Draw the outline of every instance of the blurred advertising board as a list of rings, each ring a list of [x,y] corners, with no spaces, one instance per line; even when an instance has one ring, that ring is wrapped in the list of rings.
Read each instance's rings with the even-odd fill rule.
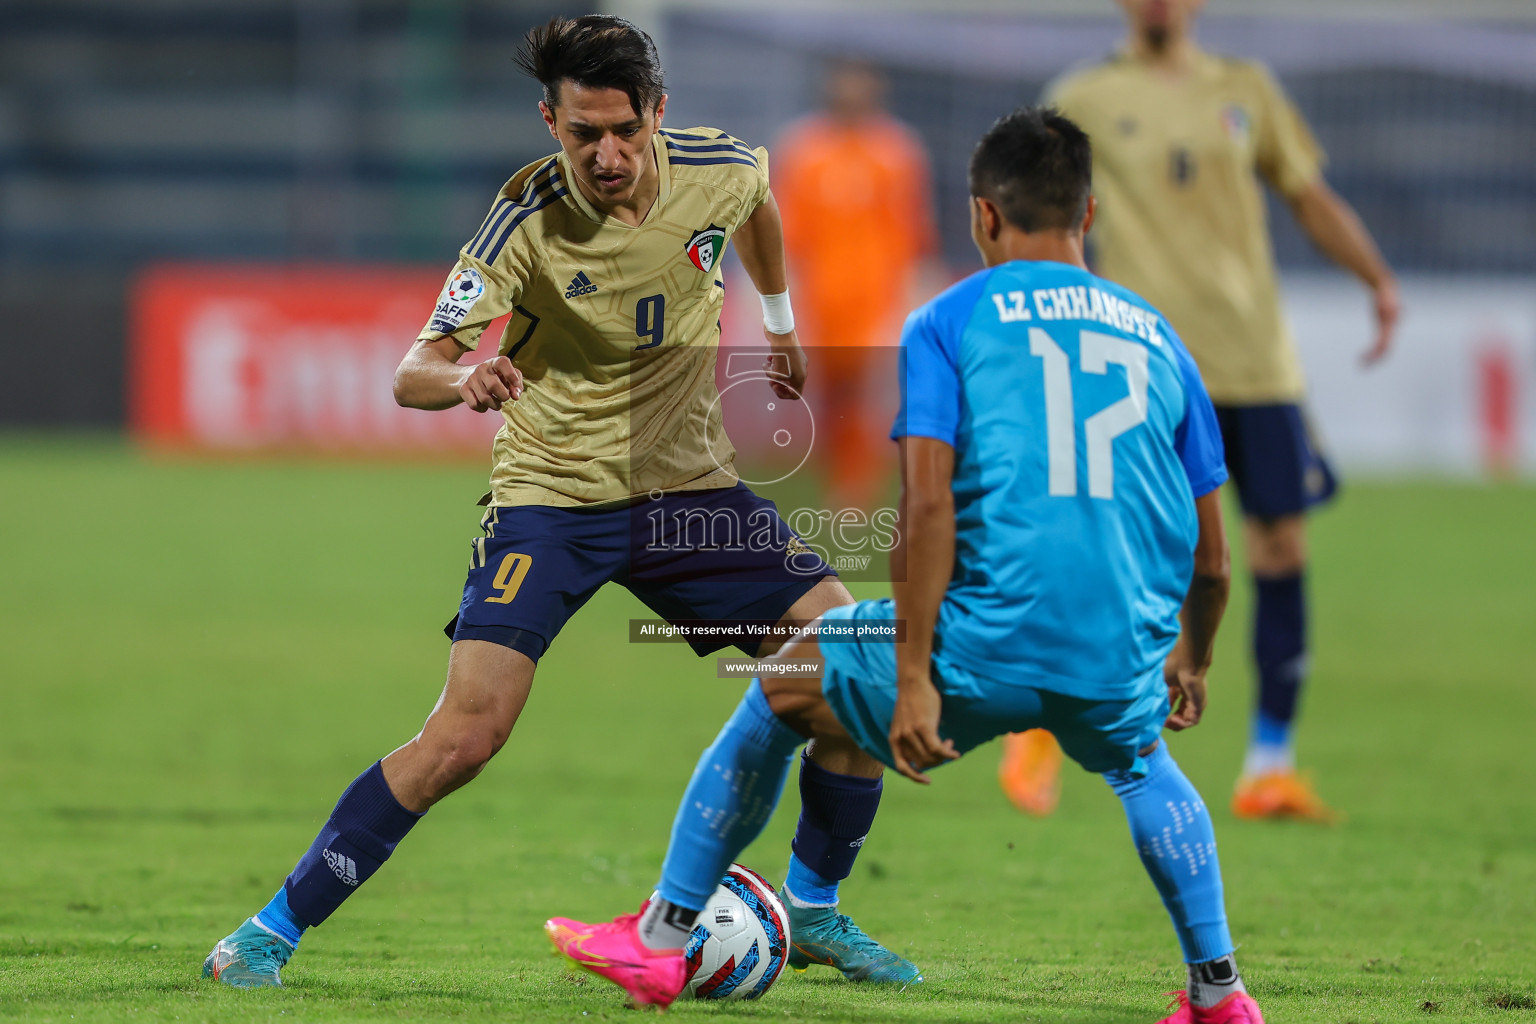
[[[1492,277],[1409,275],[1402,280],[1403,312],[1395,347],[1381,364],[1364,368],[1360,360],[1374,336],[1369,300],[1365,290],[1343,275],[1289,275],[1282,285],[1286,306],[1308,378],[1310,408],[1326,449],[1341,465],[1356,470],[1392,473],[1426,472],[1464,476],[1536,475],[1536,280]]]
[[[281,449],[332,452],[484,455],[502,418],[458,408],[440,412],[400,409],[391,396],[394,369],[430,313],[443,280],[439,269],[380,265],[250,266],[164,265],[146,271],[134,287],[130,332],[130,422],[137,437],[156,445],[230,451]],[[1404,314],[1396,347],[1381,366],[1359,365],[1373,332],[1365,291],[1342,275],[1288,277],[1283,286],[1287,308],[1309,380],[1309,406],[1327,451],[1347,469],[1366,472],[1536,475],[1536,281],[1469,277],[1410,276],[1403,281]],[[726,346],[761,345],[756,303],[727,302],[723,324]],[[734,423],[733,440],[744,457],[774,451],[750,424]],[[751,288],[734,270],[727,291]],[[486,331],[487,340],[501,337],[498,322]]]
[[[376,265],[228,265],[157,265],[140,276],[132,292],[129,335],[129,419],[137,438],[161,446],[222,450],[296,449],[329,452],[485,454],[502,417],[476,414],[464,408],[435,412],[399,408],[391,395],[394,370],[430,314],[443,281],[441,269]],[[499,338],[502,324],[488,327],[486,338]]]

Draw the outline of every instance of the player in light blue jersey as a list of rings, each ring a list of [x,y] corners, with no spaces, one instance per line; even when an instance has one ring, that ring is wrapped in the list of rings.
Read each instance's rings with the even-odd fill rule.
[[[805,740],[854,743],[912,780],[928,783],[925,771],[1006,732],[1048,727],[1083,768],[1102,774],[1122,801],[1139,854],[1170,915],[1188,967],[1188,986],[1163,1024],[1263,1024],[1233,961],[1213,829],[1205,804],[1168,752],[1160,733],[1196,725],[1207,701],[1205,677],[1229,587],[1228,553],[1217,490],[1226,478],[1219,427],[1195,365],[1166,320],[1138,296],[1087,272],[1081,246],[1093,218],[1089,139],[1051,109],[1025,108],[997,122],[971,158],[972,234],[987,266],[912,315],[903,334],[902,407],[892,434],[902,445],[903,495],[893,570],[894,596],[829,611],[776,658],[821,663],[814,675],[766,675],[755,683],[696,770],[677,815],[658,893],[639,912],[598,926],[557,918],[547,925],[555,942],[581,963],[636,994],[652,994],[680,976],[680,948],[724,869],[757,834],[778,798],[788,757]]]

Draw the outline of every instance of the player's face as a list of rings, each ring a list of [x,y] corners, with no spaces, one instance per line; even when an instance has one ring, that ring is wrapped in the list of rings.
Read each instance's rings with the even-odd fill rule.
[[[837,116],[850,120],[858,120],[878,114],[882,110],[885,96],[885,82],[873,69],[858,65],[850,65],[836,69],[830,74],[825,84],[826,104],[828,109]]]
[[[1145,40],[1156,49],[1162,49],[1170,41],[1186,35],[1195,16],[1203,5],[1203,0],[1119,0],[1133,32]]]
[[[665,104],[664,95],[654,111],[636,115],[627,93],[617,88],[589,88],[564,80],[559,85],[559,105],[553,109],[541,102],[540,108],[553,136],[557,139],[588,194],[600,205],[616,205],[628,202],[656,171],[650,142],[661,123]]]

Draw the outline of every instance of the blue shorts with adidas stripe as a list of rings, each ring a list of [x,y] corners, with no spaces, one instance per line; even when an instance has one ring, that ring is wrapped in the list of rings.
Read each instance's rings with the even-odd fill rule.
[[[486,640],[514,649],[537,661],[572,615],[606,582],[624,585],[658,616],[670,622],[777,623],[798,598],[835,571],[789,529],[773,504],[739,483],[732,488],[673,492],[620,507],[594,510],[533,505],[489,508],[482,522],[484,536],[473,540],[471,562],[459,611],[444,630],[453,640]],[[690,640],[699,656],[733,645],[753,655],[760,641]],[[628,640],[627,622],[613,625],[615,644]]]

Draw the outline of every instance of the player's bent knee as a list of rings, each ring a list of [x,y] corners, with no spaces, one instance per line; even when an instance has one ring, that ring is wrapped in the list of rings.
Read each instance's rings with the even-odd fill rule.
[[[765,678],[762,683],[770,708],[784,724],[808,740],[825,739],[850,742],[846,731],[836,717],[822,693],[820,679],[812,677],[793,677],[772,680]]]
[[[472,727],[450,731],[440,731],[429,739],[424,736],[430,790],[445,793],[469,781],[479,774],[505,741],[505,735],[489,729]]]
[[[443,762],[446,767],[459,774],[477,774],[489,761],[500,747],[493,737],[484,733],[476,733],[460,740],[447,754]]]
[[[464,755],[458,751],[437,761],[420,784],[420,793],[431,803],[435,803],[468,783],[478,776],[490,759]]]
[[[1302,571],[1306,566],[1307,553],[1304,515],[1295,515],[1269,519],[1249,518],[1247,534],[1250,570],[1258,576],[1280,576]]]
[[[853,597],[841,580],[834,576],[828,576],[819,581],[814,587],[799,598],[782,616],[779,623],[780,627],[798,627],[812,624],[830,609],[855,603]],[[798,639],[787,644],[776,638],[765,640],[759,647],[757,656],[803,657],[808,655],[804,653],[791,653],[798,647],[803,649],[807,643],[814,644],[814,631],[807,631]]]
[[[764,676],[761,681],[764,694],[774,715],[800,735],[809,739],[817,735],[818,709],[824,709],[830,715],[821,692],[819,680],[803,677],[782,677]]]

